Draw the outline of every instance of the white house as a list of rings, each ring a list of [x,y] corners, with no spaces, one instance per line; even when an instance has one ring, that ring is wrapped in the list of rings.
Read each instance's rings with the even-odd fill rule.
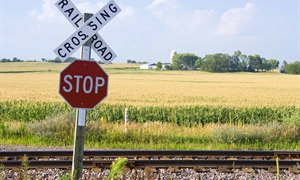
[[[158,65],[156,63],[153,63],[149,64],[144,64],[140,66],[140,69],[156,69],[156,65]]]

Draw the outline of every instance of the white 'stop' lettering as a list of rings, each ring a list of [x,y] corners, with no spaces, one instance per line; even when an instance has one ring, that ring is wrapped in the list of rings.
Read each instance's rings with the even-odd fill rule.
[[[95,93],[93,94],[98,94],[99,92],[99,88],[103,87],[105,84],[106,83],[104,78],[102,77],[96,77],[94,80],[91,76],[87,76],[83,77],[82,75],[75,75],[73,76],[69,74],[68,74],[64,76],[63,81],[68,85],[62,87],[65,92],[69,93],[73,91],[73,86],[74,84],[76,94],[77,93],[80,93],[80,90],[84,90],[82,91],[86,94]],[[74,80],[76,81],[73,81]]]

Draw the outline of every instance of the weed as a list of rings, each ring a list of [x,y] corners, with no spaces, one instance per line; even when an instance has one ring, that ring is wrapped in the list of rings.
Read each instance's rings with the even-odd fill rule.
[[[120,178],[121,175],[128,161],[128,159],[126,158],[121,158],[119,157],[116,161],[112,162],[111,168],[108,178],[107,176],[107,180],[115,179],[116,178]]]
[[[30,178],[28,172],[29,167],[28,160],[28,156],[27,158],[26,153],[23,157],[22,163],[21,166],[21,178],[24,180],[29,180]]]
[[[146,179],[147,180],[151,180],[152,179],[151,174],[151,168],[149,167],[147,167],[143,170],[145,171]]]
[[[276,164],[277,176],[277,180],[280,180],[280,172],[279,163],[279,159],[277,156],[276,160]]]
[[[1,162],[0,167],[0,179],[2,180],[7,179],[7,175],[6,172],[5,167]]]

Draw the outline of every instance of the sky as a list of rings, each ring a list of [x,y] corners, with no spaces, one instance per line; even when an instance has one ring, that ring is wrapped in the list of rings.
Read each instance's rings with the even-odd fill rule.
[[[300,0],[182,0],[115,0],[122,10],[116,17],[109,22],[98,32],[118,56],[112,63],[125,63],[128,59],[143,62],[170,62],[171,51],[175,49],[177,53],[192,53],[203,58],[206,54],[227,53],[231,55],[237,50],[247,55],[259,54],[266,59],[275,59],[281,62],[286,61],[290,63],[300,60],[299,30],[300,18]],[[0,0],[0,59],[16,57],[23,60],[41,60],[41,58],[53,59],[57,56],[52,52],[76,30],[54,5],[59,0]],[[103,7],[109,0],[71,0],[82,13],[95,13]],[[80,59],[80,49],[70,56]],[[92,59],[101,60],[96,54],[92,52]]]

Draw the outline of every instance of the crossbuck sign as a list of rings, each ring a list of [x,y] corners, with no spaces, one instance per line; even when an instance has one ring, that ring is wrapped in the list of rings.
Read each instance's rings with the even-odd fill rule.
[[[70,56],[78,49],[87,41],[91,38],[91,45],[93,49],[96,53],[107,66],[112,60],[116,58],[116,54],[113,51],[103,39],[97,32],[103,27],[121,11],[118,5],[112,0],[110,1],[101,9],[83,24],[82,21],[82,15],[73,3],[69,0],[59,0],[55,5],[60,11],[69,21],[77,30],[69,37],[54,50],[55,54],[60,58],[60,60],[64,61]]]

